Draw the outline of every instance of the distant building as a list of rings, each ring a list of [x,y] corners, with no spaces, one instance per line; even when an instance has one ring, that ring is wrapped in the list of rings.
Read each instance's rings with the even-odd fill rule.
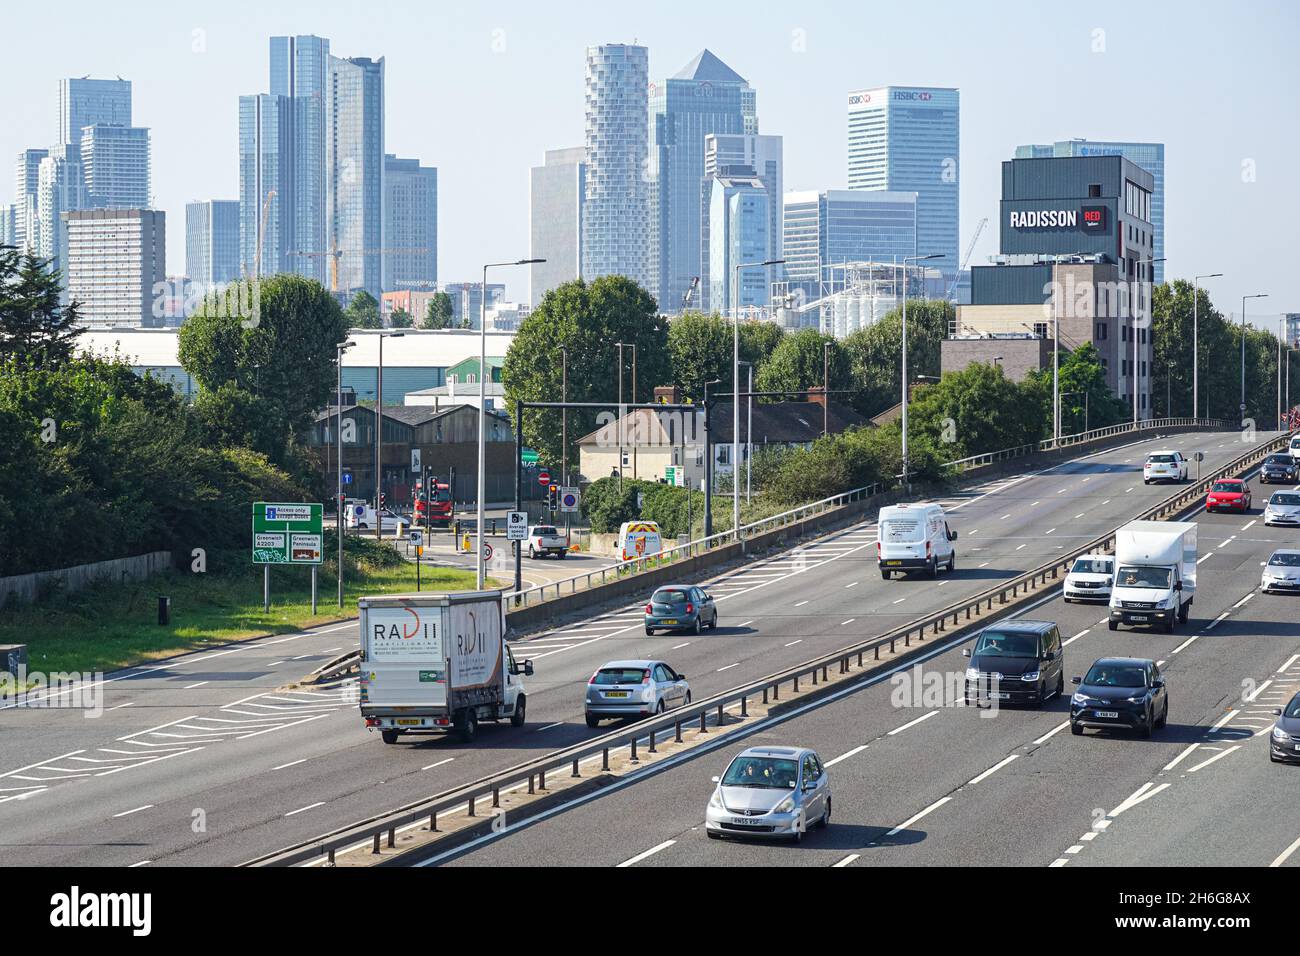
[[[389,291],[385,292],[380,300],[381,315],[387,323],[390,320],[392,313],[400,309],[412,317],[414,327],[420,327],[426,314],[429,304],[437,293],[433,288],[425,290],[410,289]]]
[[[764,262],[771,258],[769,247],[770,234],[769,197],[763,182],[756,176],[732,176],[716,175],[711,179],[712,193],[708,219],[710,238],[709,289],[708,310],[726,315],[737,315],[741,310],[767,305],[771,267],[751,267],[735,272],[738,265]]]
[[[888,86],[849,93],[847,100],[848,126],[848,187],[852,189],[917,193],[917,232],[915,249],[907,255],[941,254],[944,258],[930,263],[951,280],[959,268],[959,215],[960,109],[959,90],[949,88]]]
[[[132,81],[120,79],[95,79],[87,77],[60,79],[58,90],[58,122],[57,145],[81,144],[84,127],[103,124],[130,128],[132,124]]]
[[[186,206],[186,274],[189,279],[206,287],[223,285],[240,278],[239,245],[239,217],[240,205],[238,200],[204,200],[188,202]]]
[[[239,99],[240,261],[241,274],[265,276],[291,270],[294,264],[288,254],[292,250],[292,217],[285,214],[293,207],[292,150],[292,102],[285,97],[268,94],[243,95]]]
[[[405,159],[389,154],[384,157],[384,226],[383,285],[385,292],[403,289],[434,290],[437,282],[437,169],[420,165],[418,159]]]
[[[1300,347],[1300,313],[1285,313],[1283,317],[1284,321],[1284,333],[1287,345],[1291,347]]]
[[[269,94],[286,98],[286,122],[285,162],[288,189],[279,208],[283,219],[280,228],[289,252],[321,252],[327,249],[325,207],[327,187],[326,144],[327,95],[329,86],[330,40],[312,35],[272,36],[269,41]],[[322,255],[290,255],[285,263],[285,269],[324,283],[329,280],[328,260]]]
[[[586,186],[586,152],[583,146],[545,151],[543,165],[530,169],[530,257],[547,261],[530,266],[530,298],[532,303],[539,304],[547,292],[582,275],[582,209]]]
[[[84,128],[80,142],[80,159],[84,172],[87,201],[91,208],[148,208],[151,202],[150,135],[148,128],[98,124]]]
[[[378,301],[383,291],[383,190],[385,130],[384,107],[384,59],[330,57],[326,104],[326,170],[325,216],[326,249],[337,252],[338,289],[345,294],[364,289]]]
[[[852,262],[902,263],[904,257],[912,255],[916,246],[919,214],[917,193],[909,191],[824,190],[785,193],[783,209],[783,236],[784,276],[791,287],[801,289],[806,297],[815,297],[829,290],[822,286],[833,282],[833,269]]]
[[[25,149],[18,154],[15,166],[15,198],[12,230],[14,239],[13,244],[23,250],[35,251],[39,241],[38,208],[39,171],[41,162],[49,156],[49,149]]]
[[[81,323],[89,327],[108,328],[120,326],[147,327],[162,324],[161,315],[154,315],[157,291],[165,282],[165,214],[161,211],[142,209],[95,209],[64,212],[67,237],[67,297],[79,304]]]
[[[16,244],[14,233],[14,216],[15,206],[11,204],[0,205],[0,244],[12,246]]]
[[[51,271],[66,272],[67,262],[66,234],[63,213],[84,208],[88,205],[81,164],[79,147],[75,144],[65,144],[52,147],[48,156],[39,165],[36,213],[35,250],[40,257],[49,261]],[[66,290],[66,274],[63,282]]]
[[[482,284],[473,282],[459,282],[445,285],[443,289],[452,299],[453,313],[452,325],[459,328],[463,325],[476,330],[480,326],[483,306]],[[489,312],[504,300],[506,286],[500,283],[489,283],[487,307]]]
[[[1118,155],[1127,159],[1152,174],[1154,182],[1151,201],[1151,224],[1155,239],[1154,255],[1157,260],[1165,258],[1164,231],[1164,190],[1165,146],[1161,143],[1089,141],[1085,139],[1071,139],[1048,145],[1024,145],[1017,147],[1014,158],[1051,158]],[[1164,280],[1164,262],[1158,260],[1154,265],[1154,283],[1161,284]]]
[[[710,239],[709,207],[712,199],[712,177],[719,175],[756,176],[762,183],[767,194],[769,215],[768,258],[778,259],[782,257],[783,241],[783,141],[781,136],[747,134],[708,134],[704,140],[704,169],[701,192],[700,286],[692,304],[697,308],[710,301],[709,279]],[[774,279],[783,274],[781,267],[773,267]]]
[[[586,170],[582,225],[582,276],[589,281],[610,274],[625,275],[650,290],[650,228],[646,165],[648,161],[648,51],[645,46],[608,44],[587,48],[585,82],[585,128]]]

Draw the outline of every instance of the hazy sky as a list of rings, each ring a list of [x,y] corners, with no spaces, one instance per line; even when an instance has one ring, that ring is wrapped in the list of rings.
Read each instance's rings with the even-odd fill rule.
[[[134,122],[152,128],[154,199],[168,213],[168,272],[184,271],[184,203],[192,198],[237,198],[237,96],[268,90],[268,36],[312,33],[329,38],[334,55],[386,57],[387,151],[439,167],[440,281],[475,280],[483,263],[528,255],[528,171],[548,148],[582,145],[584,48],[602,42],[638,42],[649,47],[652,81],[673,74],[707,46],[756,88],[761,132],[785,136],[786,189],[843,188],[846,176],[846,91],[885,84],[958,86],[962,105],[961,251],[982,216],[992,217],[971,258],[976,265],[995,252],[1000,163],[1019,144],[1069,138],[1157,141],[1166,143],[1166,277],[1223,272],[1209,287],[1223,311],[1237,311],[1242,293],[1270,292],[1249,305],[1251,315],[1300,310],[1295,252],[1300,201],[1300,6],[1290,0],[1229,4],[1204,2],[978,3],[753,2],[748,4],[537,2],[224,2],[60,0],[56,5],[12,4],[5,12],[6,89],[0,155],[49,144],[55,137],[57,80],[69,76],[123,77],[134,81]],[[512,297],[527,297],[526,275],[500,271]],[[0,202],[12,201],[12,178],[0,179]]]

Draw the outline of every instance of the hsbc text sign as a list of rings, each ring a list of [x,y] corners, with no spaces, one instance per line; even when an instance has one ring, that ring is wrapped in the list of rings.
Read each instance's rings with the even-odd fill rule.
[[[891,91],[881,90],[849,94],[848,99],[848,106],[877,104],[882,105],[888,100],[903,102],[928,102],[933,99],[933,95],[930,91],[918,90],[896,90]]]

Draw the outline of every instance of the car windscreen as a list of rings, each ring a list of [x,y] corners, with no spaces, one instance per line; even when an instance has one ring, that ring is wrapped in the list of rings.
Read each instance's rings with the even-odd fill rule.
[[[1139,666],[1125,665],[1107,665],[1098,663],[1093,665],[1082,683],[1095,686],[1129,688],[1140,688],[1146,686],[1146,678],[1145,669]]]
[[[534,534],[538,536],[556,536],[557,532],[554,527],[544,526],[539,526],[534,529]]]
[[[1296,567],[1300,567],[1300,552],[1277,552],[1272,555],[1269,561],[1269,566]]]
[[[1269,503],[1273,505],[1287,505],[1291,506],[1300,505],[1300,494],[1288,493],[1275,493],[1271,498]]]
[[[1148,459],[1148,463],[1171,463],[1176,459],[1171,455],[1151,455]]]
[[[655,592],[651,599],[651,603],[668,604],[685,604],[688,600],[688,595],[686,591],[679,589],[662,589]]]
[[[1284,710],[1284,714],[1287,718],[1296,719],[1300,718],[1300,694],[1298,694]]]
[[[649,676],[649,671],[639,667],[609,667],[598,670],[591,683],[598,685],[639,684]]]
[[[1222,481],[1215,482],[1211,489],[1213,492],[1240,492],[1244,489],[1240,483]]]
[[[924,530],[920,521],[914,518],[889,518],[880,525],[880,540],[887,542],[918,542],[924,539]]]
[[[1165,568],[1133,566],[1121,566],[1118,571],[1115,579],[1117,587],[1134,588],[1149,588],[1164,589],[1170,586],[1170,571]]]
[[[728,768],[722,780],[724,786],[769,788],[789,790],[795,787],[797,780],[797,764],[795,760],[758,756],[742,756],[734,760]]]
[[[1288,467],[1294,462],[1290,456],[1278,454],[1269,456],[1265,463],[1269,465],[1276,465]]]
[[[1072,568],[1072,573],[1109,574],[1112,570],[1111,562],[1109,560],[1089,558],[1078,558]]]
[[[998,656],[1002,657],[1033,658],[1038,656],[1038,635],[1033,633],[1011,632],[996,630],[986,630],[981,636],[975,649],[975,654]]]

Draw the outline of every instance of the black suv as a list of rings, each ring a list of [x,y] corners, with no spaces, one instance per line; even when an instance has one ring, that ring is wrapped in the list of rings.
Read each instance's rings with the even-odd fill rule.
[[[1080,686],[1071,699],[1070,721],[1072,734],[1080,735],[1086,727],[1102,729],[1113,728],[1133,729],[1144,737],[1150,737],[1154,730],[1165,726],[1168,715],[1168,698],[1165,679],[1155,661],[1147,659],[1119,658],[1102,658],[1095,662],[1084,677],[1074,677],[1071,682]]]
[[[1041,704],[1054,694],[1059,695],[1064,691],[1063,651],[1059,628],[1051,621],[1013,620],[990,626],[981,632],[973,649],[963,649],[963,655],[972,658],[965,679],[965,700],[967,704],[986,702]]]
[[[1278,482],[1291,484],[1300,480],[1300,462],[1288,454],[1275,454],[1268,456],[1261,467],[1259,479],[1261,483],[1269,483]]]

